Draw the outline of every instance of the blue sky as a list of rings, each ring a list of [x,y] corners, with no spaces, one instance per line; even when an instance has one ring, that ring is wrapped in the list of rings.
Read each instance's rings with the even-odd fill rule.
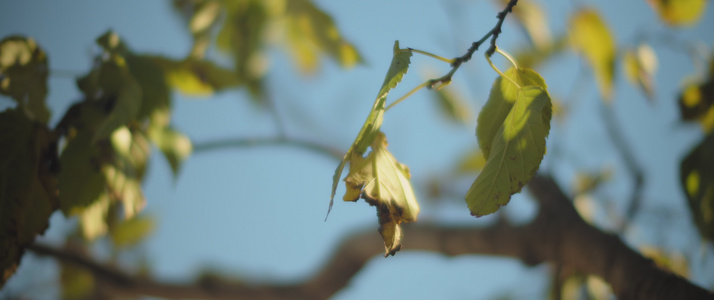
[[[172,180],[167,162],[155,152],[144,186],[148,204],[146,211],[159,220],[157,229],[144,246],[156,276],[169,280],[187,280],[208,266],[257,281],[297,281],[316,272],[341,240],[356,230],[377,229],[374,209],[361,201],[354,204],[337,201],[327,222],[323,222],[336,160],[288,146],[221,150],[196,154],[185,163],[178,179]],[[393,40],[399,40],[402,47],[412,47],[448,57],[459,56],[494,25],[497,6],[488,1],[315,1],[334,17],[343,35],[357,46],[367,63],[346,71],[326,60],[315,77],[301,78],[281,48],[272,48],[268,85],[286,125],[288,135],[322,142],[346,150],[364,121],[391,60]],[[190,51],[191,40],[178,17],[170,9],[169,1],[5,1],[0,4],[0,37],[16,33],[33,37],[49,56],[51,69],[49,103],[55,123],[67,107],[81,97],[72,76],[88,72],[97,49],[93,40],[110,28],[119,33],[134,51],[181,58]],[[678,184],[678,160],[702,136],[696,127],[679,125],[675,98],[682,78],[696,71],[689,57],[655,42],[659,65],[656,103],[651,104],[618,73],[613,109],[647,176],[642,216],[625,236],[632,245],[655,244],[692,254],[699,242]],[[376,255],[335,299],[425,298],[478,299],[506,294],[519,298],[544,298],[548,285],[547,266],[528,268],[511,259],[476,256],[449,258],[437,254],[409,251],[407,235],[403,251],[386,260]],[[422,198],[429,175],[447,173],[457,156],[477,147],[474,135],[475,118],[465,127],[445,122],[428,91],[422,91],[386,113],[383,128],[395,157],[410,167],[418,198]],[[599,113],[601,106],[596,87],[590,78],[577,92],[577,103],[565,125],[553,130],[547,144],[557,142],[572,159],[554,164],[552,170],[565,185],[579,168],[598,170],[605,165],[615,168],[613,184],[600,193],[599,212],[609,205],[621,208],[632,186],[605,131]],[[278,132],[269,114],[248,101],[245,91],[231,91],[200,99],[174,94],[174,125],[197,142],[227,138],[273,136]],[[714,27],[711,4],[698,26],[685,30],[671,30],[660,23],[645,1],[543,1],[553,33],[564,33],[568,15],[580,6],[595,5],[614,32],[619,46],[631,46],[638,33],[673,35],[682,40],[701,40],[710,47],[714,38],[707,30]],[[452,88],[469,99],[474,116],[487,97],[495,75],[479,52],[456,75]],[[496,217],[472,218],[461,198],[435,204],[422,199],[420,221],[478,226],[490,223]],[[590,70],[572,52],[540,69],[554,97],[567,98],[578,72]],[[409,72],[390,100],[422,82],[426,72],[446,73],[449,66],[415,55]],[[17,290],[29,284],[45,283],[31,274],[54,264],[48,261],[27,258],[9,287]],[[513,53],[527,41],[509,16],[498,46]],[[523,219],[535,210],[525,195],[516,195],[505,209],[508,215]],[[73,223],[57,213],[45,241],[57,242],[65,229]],[[712,275],[705,275],[705,262],[694,256],[692,272],[701,283],[713,284]],[[657,211],[669,210],[668,227],[661,226]],[[495,60],[504,69],[505,61]],[[10,101],[0,98],[1,106]],[[345,189],[340,186],[337,199]],[[651,228],[665,232],[657,235]]]

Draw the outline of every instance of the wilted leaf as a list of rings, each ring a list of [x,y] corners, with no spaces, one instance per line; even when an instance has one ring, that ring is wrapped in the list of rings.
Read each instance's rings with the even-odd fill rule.
[[[136,245],[152,232],[155,226],[154,219],[149,216],[142,215],[121,222],[112,229],[110,234],[113,244],[117,247],[130,247]]]
[[[654,88],[653,77],[656,71],[658,62],[653,49],[648,44],[642,44],[637,47],[638,48],[626,50],[623,60],[626,76],[629,82],[642,90],[650,101],[652,101],[654,97]]]
[[[372,152],[365,158],[356,153],[352,153],[350,171],[345,180],[347,189],[343,201],[356,201],[361,196],[371,205],[376,207],[380,225],[380,231],[385,242],[386,256],[395,254],[401,247],[400,241],[402,236],[399,224],[403,222],[411,222],[416,221],[419,210],[418,204],[409,180],[410,176],[408,167],[398,162],[387,149],[387,140],[383,133],[378,132],[371,146]]]
[[[605,22],[600,16],[598,12],[593,9],[584,9],[575,13],[570,19],[571,39],[575,47],[586,59],[592,68],[602,96],[605,100],[609,101],[612,98],[615,60],[616,51],[615,40]]]
[[[545,140],[549,133],[551,114],[552,114],[550,97],[544,88],[532,85],[523,87],[519,93],[515,103],[493,138],[491,150],[484,168],[467,193],[466,201],[472,214],[478,217],[495,212],[499,207],[508,203],[512,194],[519,192],[524,185],[531,179],[539,167],[545,152]]]
[[[361,156],[372,143],[381,127],[385,106],[387,94],[399,83],[406,72],[410,63],[411,51],[404,49],[400,49],[398,41],[395,41],[393,49],[393,58],[384,80],[371,111],[357,136],[340,163],[337,167],[333,176],[333,182],[328,213],[331,209],[335,193],[344,167],[347,162],[351,160],[353,152]]]
[[[485,158],[488,159],[491,151],[492,145],[495,137],[518,97],[520,92],[519,88],[510,81],[499,76],[495,81],[491,89],[488,100],[481,110],[477,122],[476,133],[480,147]],[[519,69],[512,68],[503,73],[522,87],[532,85],[538,86],[544,89],[547,88],[544,80],[538,73],[530,69],[519,68]]]
[[[28,38],[17,36],[11,36],[0,41],[0,94],[8,96],[15,100],[30,119],[38,121],[45,124],[49,121],[50,113],[45,103],[45,99],[47,92],[47,79],[49,72],[48,61],[47,57],[43,51],[35,42],[32,38]]]
[[[22,110],[15,108],[0,113],[0,167],[0,246],[2,250],[0,257],[0,288],[14,272],[20,260],[23,247],[33,242],[36,235],[43,233],[49,224],[49,216],[57,208],[56,189],[56,180],[49,168],[49,157],[52,147],[49,132],[46,127],[37,121],[30,120]]]
[[[707,137],[688,154],[682,161],[680,167],[680,179],[682,188],[686,196],[693,219],[701,235],[711,241],[714,241],[714,134],[710,133]]]
[[[648,0],[648,2],[659,15],[662,21],[671,26],[690,26],[696,24],[700,19],[706,10],[707,0]]]

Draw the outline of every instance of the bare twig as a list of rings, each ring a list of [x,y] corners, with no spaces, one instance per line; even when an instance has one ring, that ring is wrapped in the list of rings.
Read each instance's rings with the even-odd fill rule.
[[[609,283],[618,299],[713,299],[714,295],[679,276],[659,268],[651,261],[625,245],[617,236],[603,232],[582,220],[568,199],[552,179],[536,175],[529,185],[529,189],[541,205],[539,213],[530,224],[515,226],[505,222],[499,222],[487,228],[453,227],[431,225],[405,226],[405,250],[426,250],[449,256],[480,254],[503,256],[517,258],[527,265],[535,265],[546,262],[581,273],[597,275]],[[196,283],[176,284],[159,282],[149,278],[129,274],[95,261],[91,258],[65,249],[58,249],[38,244],[30,246],[29,250],[41,255],[48,255],[91,271],[97,280],[115,296],[135,296],[142,295],[169,298],[236,299],[326,299],[345,287],[354,276],[371,259],[381,254],[382,241],[371,229],[353,235],[346,239],[324,265],[323,269],[312,278],[298,284],[275,284],[253,285],[227,280],[200,280]]]
[[[218,140],[214,141],[197,143],[193,144],[193,153],[201,153],[214,150],[233,148],[243,148],[263,146],[290,146],[306,150],[338,160],[342,158],[342,151],[328,146],[311,141],[279,136],[280,137],[254,138],[242,138]]]
[[[462,64],[470,60],[479,47],[491,37],[490,46],[485,52],[488,57],[492,56],[496,49],[496,42],[501,32],[502,25],[507,15],[512,12],[512,8],[517,4],[518,0],[510,0],[504,9],[497,14],[498,21],[494,27],[479,40],[473,43],[464,55],[460,57],[454,58],[454,61],[451,65],[451,70],[445,75],[439,78],[430,80],[428,86],[434,86],[438,84],[448,84],[451,80],[453,75],[459,68]]]
[[[641,205],[642,199],[642,192],[644,185],[644,174],[641,167],[638,163],[634,153],[627,141],[620,130],[621,126],[618,125],[617,120],[611,107],[603,103],[601,106],[601,112],[608,134],[611,139],[613,144],[622,157],[625,167],[629,173],[633,181],[633,189],[630,196],[629,203],[625,212],[625,218],[618,227],[618,231],[622,231],[626,229],[630,222],[627,220],[632,220],[636,215]]]

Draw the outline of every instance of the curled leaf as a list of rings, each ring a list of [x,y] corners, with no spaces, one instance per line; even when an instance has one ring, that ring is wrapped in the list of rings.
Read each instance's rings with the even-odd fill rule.
[[[376,207],[380,226],[379,230],[385,242],[385,256],[394,255],[401,247],[402,234],[399,224],[403,222],[415,222],[420,209],[409,180],[410,176],[408,167],[398,162],[387,149],[387,140],[383,133],[378,132],[372,144],[372,152],[365,158],[355,152],[352,155],[349,175],[344,179],[347,189],[343,201],[356,201],[361,196],[371,205]]]

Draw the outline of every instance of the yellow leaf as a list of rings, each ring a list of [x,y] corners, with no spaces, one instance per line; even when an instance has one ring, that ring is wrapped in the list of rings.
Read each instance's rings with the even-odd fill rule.
[[[615,61],[616,47],[614,38],[603,19],[600,16],[598,12],[593,9],[582,9],[574,14],[570,19],[571,39],[575,47],[586,59],[592,68],[602,96],[607,101],[611,100],[613,92],[614,67]]]
[[[343,199],[347,201],[356,201],[360,195],[371,205],[376,207],[380,226],[379,230],[385,242],[385,256],[394,255],[401,247],[401,240],[402,236],[399,223],[416,221],[420,209],[409,180],[410,176],[408,167],[398,162],[387,149],[387,140],[383,133],[379,132],[372,143],[372,152],[365,158],[356,153],[352,153],[350,171],[345,180],[347,190]]]
[[[626,76],[629,82],[642,90],[650,101],[654,99],[654,90],[653,77],[656,71],[658,63],[656,55],[651,47],[646,44],[642,44],[637,47],[638,48],[626,50],[623,58],[623,62]]]
[[[706,10],[707,0],[648,0],[648,2],[653,9],[658,13],[663,22],[671,26],[690,26],[695,24],[699,21]]]

